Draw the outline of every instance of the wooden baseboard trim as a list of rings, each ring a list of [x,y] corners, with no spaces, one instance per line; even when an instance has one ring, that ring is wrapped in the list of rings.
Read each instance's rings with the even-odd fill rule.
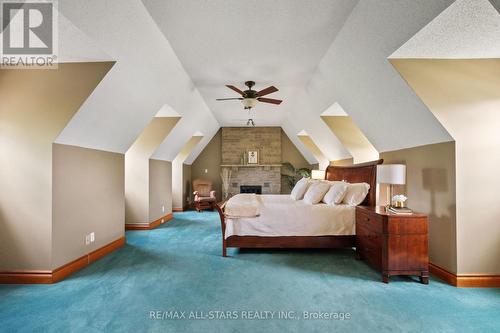
[[[458,274],[452,273],[434,264],[429,263],[429,272],[448,283],[456,287],[469,288],[500,288],[500,275],[480,274]]]
[[[0,272],[0,284],[48,284],[52,283],[52,272],[50,271],[45,272],[27,271],[17,271],[15,272]]]
[[[184,210],[184,208],[180,207],[182,208],[176,207],[178,208],[173,208],[172,211],[175,212],[183,212]]]
[[[49,284],[58,282],[70,275],[78,271],[101,258],[126,244],[126,237],[122,237],[117,240],[110,243],[77,259],[58,268],[52,271],[30,271],[8,272],[0,272],[0,284]]]
[[[457,287],[470,288],[500,288],[500,275],[483,275],[476,274],[472,275],[461,275],[457,276]]]
[[[125,224],[125,230],[150,230],[155,228],[162,224],[167,222],[174,218],[172,213],[170,213],[152,222],[148,223],[136,223],[130,224],[132,223]]]
[[[451,285],[456,286],[457,282],[457,276],[454,274],[432,263],[429,263],[429,272],[435,276],[446,282]]]
[[[88,263],[90,264],[98,260],[112,252],[126,245],[126,237],[122,237],[88,254]]]
[[[82,269],[88,265],[89,263],[88,258],[88,254],[87,254],[75,260],[56,269],[52,272],[52,278],[51,283],[59,282],[68,276]]]

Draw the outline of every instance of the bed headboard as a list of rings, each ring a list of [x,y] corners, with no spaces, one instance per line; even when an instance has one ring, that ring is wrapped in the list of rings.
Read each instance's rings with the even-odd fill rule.
[[[376,178],[377,172],[377,165],[384,163],[382,158],[381,160],[348,166],[329,166],[326,170],[325,179],[331,181],[335,180],[339,181],[343,180],[350,183],[358,183],[365,182],[370,185],[369,193],[361,205],[370,206],[376,206],[376,188],[377,182]]]

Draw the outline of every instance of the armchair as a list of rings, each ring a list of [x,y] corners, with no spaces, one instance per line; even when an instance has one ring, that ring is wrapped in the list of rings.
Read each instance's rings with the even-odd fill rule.
[[[207,180],[200,179],[196,179],[192,182],[194,191],[193,193],[194,197],[194,204],[196,211],[200,212],[205,209],[213,210],[215,206],[216,201],[216,197],[215,195],[216,191],[212,190],[212,182]]]

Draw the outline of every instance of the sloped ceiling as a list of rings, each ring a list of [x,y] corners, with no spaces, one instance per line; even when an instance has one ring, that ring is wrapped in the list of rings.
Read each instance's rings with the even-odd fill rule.
[[[221,0],[212,1],[182,0],[142,0],[173,48],[221,126],[244,126],[249,116],[239,101],[217,102],[216,98],[235,97],[235,93],[223,86],[231,83],[243,89],[245,80],[255,80],[257,90],[274,84],[281,90],[268,97],[283,99],[283,103],[279,106],[260,104],[250,114],[258,126],[281,126],[292,141],[310,163],[317,163],[314,157],[298,139],[296,134],[302,129],[286,122],[287,114],[293,109],[301,109],[305,118],[309,110],[301,106],[304,92],[319,62],[332,43],[357,2],[353,0],[320,0],[314,1],[292,0],[259,1],[255,0],[243,1]],[[312,138],[329,159],[339,155],[350,156],[319,117],[313,121],[319,123]]]
[[[222,0],[207,2],[191,0],[142,0],[152,17],[171,44],[201,94],[221,125],[243,126],[248,116],[238,101],[216,102],[215,98],[235,96],[224,84],[233,84],[242,87],[245,80],[257,80],[257,89],[274,83],[281,90],[271,96],[285,100],[279,107],[259,104],[252,115],[259,126],[280,125],[307,159],[311,162],[311,155],[295,136],[305,129],[320,150],[331,160],[350,157],[349,153],[319,116],[335,102],[339,102],[378,151],[386,151],[451,140],[450,136],[389,63],[387,59],[394,51],[451,4],[454,0],[348,1],[300,1],[280,0],[267,2]]]
[[[450,136],[389,63],[387,57],[453,2],[452,0],[400,0],[398,1],[360,1],[353,11],[320,63],[316,72],[307,89],[307,99],[310,111],[308,117],[300,117],[301,110],[293,110],[289,115],[288,121],[296,127],[304,127],[311,134],[321,125],[316,120],[323,111],[336,102],[340,103],[373,145],[380,152],[439,142],[453,140]]]
[[[87,62],[102,62],[113,61],[113,59],[100,48],[95,42],[79,29],[61,13],[55,9],[55,16],[58,17],[58,25],[56,34],[58,55],[54,62],[58,63]],[[22,11],[18,11],[14,16],[21,15]],[[0,34],[0,37],[3,41],[3,30]]]
[[[216,0],[212,1],[182,0],[135,0],[83,1],[59,0],[59,10],[100,52],[116,61],[115,65],[59,137],[57,142],[124,153],[158,111],[166,104],[182,117],[152,158],[173,160],[195,131],[203,132],[203,138],[185,161],[191,163],[221,126],[243,126],[249,116],[238,101],[216,102],[215,98],[235,96],[224,84],[232,84],[242,87],[245,80],[256,80],[258,89],[273,84],[281,90],[269,96],[285,100],[280,106],[259,104],[251,115],[259,126],[280,125],[309,162],[318,162],[296,135],[304,129],[310,138],[329,160],[352,157],[319,116],[335,103],[340,103],[373,146],[380,152],[452,140],[450,136],[398,74],[386,58],[450,5],[454,0],[387,0],[379,1],[327,0],[305,1],[301,0],[247,1]]]
[[[500,107],[500,14],[487,0],[457,0],[454,4],[400,48],[391,58],[391,62],[442,123],[455,138],[456,190],[456,205],[450,208],[456,209],[456,270],[458,274],[469,274],[482,271],[500,272],[498,257],[498,239],[499,229],[494,229],[486,221],[496,220],[500,212],[496,207],[495,193],[488,193],[483,184],[488,182],[490,190],[500,183],[498,171],[500,156],[498,152],[500,119],[497,114]],[[479,192],[485,199],[474,205],[469,205]],[[470,235],[478,237],[477,246],[469,247],[474,241]],[[478,164],[482,167],[478,173]],[[493,253],[485,257],[484,253]]]
[[[162,144],[155,154],[155,158],[172,160],[185,142],[192,136],[193,131],[199,130],[211,137],[220,126],[206,105],[176,56],[170,45],[151,18],[141,2],[132,0],[88,1],[61,0],[58,9],[79,29],[92,39],[99,47],[116,60],[116,64],[89,98],[58,138],[58,142],[91,148],[124,153],[163,106],[168,103],[182,118],[167,138],[169,144]]]
[[[391,55],[389,59],[406,58],[418,59],[423,58],[446,59],[467,59],[490,58],[500,58],[500,17],[498,13],[488,0],[458,0],[450,6]]]
[[[196,0],[142,0],[151,15],[172,46],[196,86],[221,125],[222,126],[242,126],[248,118],[248,113],[242,109],[240,101],[216,102],[215,98],[228,97],[237,97],[234,92],[223,86],[230,83],[244,89],[244,82],[250,80],[256,81],[256,89],[260,90],[272,84],[278,87],[280,91],[268,96],[285,100],[280,107],[261,103],[254,110],[253,116],[259,126],[281,126],[287,111],[293,103],[295,88],[305,88],[316,67],[357,2],[352,0],[317,0],[313,1],[289,0],[260,1],[256,0],[237,1],[231,0],[200,1]]]

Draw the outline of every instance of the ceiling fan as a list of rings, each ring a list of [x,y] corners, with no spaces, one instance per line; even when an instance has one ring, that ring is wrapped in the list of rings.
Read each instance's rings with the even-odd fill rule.
[[[259,91],[251,90],[255,83],[254,81],[246,81],[245,84],[248,88],[247,90],[243,91],[232,85],[225,85],[230,89],[236,92],[242,96],[237,98],[221,98],[216,100],[220,101],[229,100],[241,100],[244,106],[244,109],[250,109],[256,106],[257,102],[269,103],[277,105],[281,104],[282,100],[261,97],[278,91],[277,87],[271,86]]]

